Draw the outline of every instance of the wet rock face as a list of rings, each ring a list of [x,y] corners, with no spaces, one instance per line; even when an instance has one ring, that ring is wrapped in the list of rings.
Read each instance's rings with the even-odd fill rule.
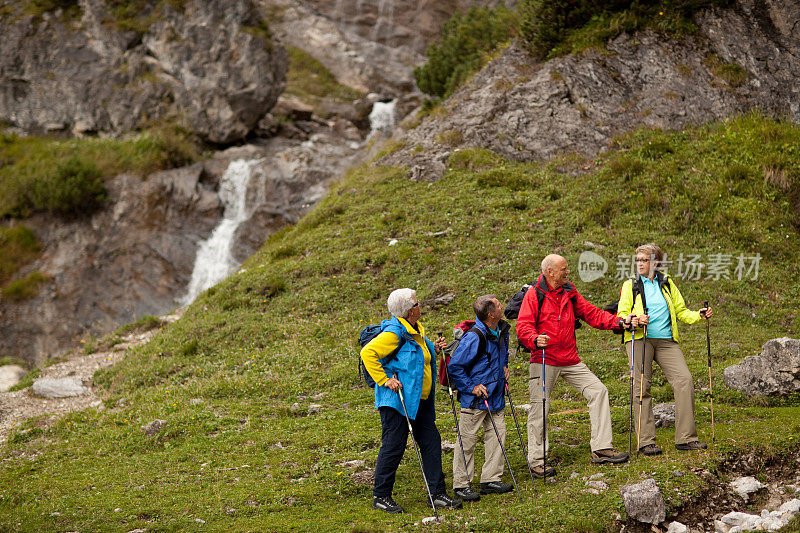
[[[108,181],[109,207],[86,219],[68,220],[38,216],[25,221],[43,243],[43,254],[19,275],[35,270],[53,276],[36,297],[22,302],[0,301],[0,355],[10,355],[36,364],[67,351],[82,335],[100,336],[144,315],[161,315],[174,309],[186,292],[194,268],[199,244],[208,238],[224,214],[219,192],[219,181],[231,161],[241,159],[258,161],[246,194],[251,215],[236,231],[231,252],[239,263],[257,251],[268,236],[287,224],[295,223],[325,195],[328,182],[357,161],[359,142],[343,142],[332,126],[315,125],[304,139],[275,138],[259,146],[249,145],[220,152],[212,159],[187,167],[155,173],[144,178],[125,174]]]
[[[456,147],[482,146],[513,160],[543,160],[565,152],[578,152],[590,157],[608,146],[614,135],[642,125],[673,130],[757,109],[800,122],[800,86],[795,82],[800,74],[800,42],[793,36],[800,25],[800,12],[795,4],[741,0],[731,10],[710,10],[697,17],[701,36],[669,41],[647,30],[633,36],[623,34],[607,45],[611,54],[590,51],[580,55],[557,58],[540,64],[518,46],[511,46],[444,104],[444,114],[424,120],[421,125],[401,136],[407,147],[382,159],[381,163],[405,166],[416,180],[436,180],[443,174],[449,156]],[[714,64],[736,63],[746,75],[730,83],[718,75]]]
[[[768,341],[764,344],[761,356],[746,356],[741,364],[727,367],[723,374],[725,383],[728,387],[741,391],[748,395],[779,395],[800,391],[800,340],[787,338],[780,338]]]
[[[109,17],[103,0],[80,0],[81,20],[63,21],[53,13],[46,13],[42,18],[28,17],[3,19],[3,35],[0,39],[0,119],[29,131],[64,131],[76,133],[112,132],[117,133],[138,129],[160,119],[175,119],[210,142],[227,143],[243,138],[272,106],[284,87],[288,58],[284,49],[254,29],[262,22],[249,0],[197,0],[187,3],[184,13],[175,11],[165,1],[162,16],[143,33],[117,30],[107,22]]]

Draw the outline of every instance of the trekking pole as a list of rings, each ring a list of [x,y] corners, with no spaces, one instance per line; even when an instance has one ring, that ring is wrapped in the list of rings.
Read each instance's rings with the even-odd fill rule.
[[[536,490],[534,478],[530,465],[527,454],[527,450],[524,442],[522,438],[521,432],[515,412],[515,410],[509,387],[506,381],[505,386],[506,392],[518,435],[520,440],[522,450],[525,457],[526,463],[531,479],[534,491],[536,494]]]
[[[499,432],[493,419],[493,413],[490,408],[488,402],[486,398],[484,398],[483,401],[489,415],[490,420],[498,441],[500,447],[504,457],[510,473],[512,480],[521,504],[523,501],[514,475],[504,447],[502,441],[500,437]]]
[[[460,428],[458,419],[456,413],[454,396],[452,386],[452,384],[446,362],[443,355],[442,361],[448,385],[448,389],[455,426],[458,440],[462,453],[465,469],[465,474],[468,474],[468,469],[462,438],[460,432]],[[439,338],[443,337],[443,333],[439,333]]]
[[[641,359],[640,388],[637,433],[637,460],[640,452],[641,421],[643,402],[643,383],[645,371],[644,367],[645,359],[645,347],[647,335],[647,326],[646,323],[643,327],[643,337],[642,339],[643,343]],[[644,314],[647,315],[649,310],[645,306],[644,310]]]
[[[711,409],[712,440],[712,446],[715,446],[715,432],[713,394],[712,376],[711,367],[711,359],[710,338],[709,319],[707,313],[706,315],[709,304],[708,300],[703,302],[706,309],[705,317],[706,321],[707,342],[708,364],[709,386],[710,391]]]
[[[542,348],[542,435],[543,457],[543,479],[546,480],[547,472],[547,465],[546,461],[547,455],[547,428],[546,430],[547,422],[546,406],[545,369],[545,348]]]
[[[629,419],[629,457],[631,456],[633,425],[633,420],[634,378],[635,350],[635,326],[631,325],[632,339],[630,373],[629,380],[630,384]]]
[[[415,439],[404,399],[404,396],[402,392],[402,387],[397,392],[400,398],[403,409],[408,426],[409,432],[411,435],[414,446],[419,462],[427,493],[428,493],[430,503],[436,518],[438,521],[438,516],[430,488],[425,474],[420,452]],[[397,372],[392,376],[397,380]]]

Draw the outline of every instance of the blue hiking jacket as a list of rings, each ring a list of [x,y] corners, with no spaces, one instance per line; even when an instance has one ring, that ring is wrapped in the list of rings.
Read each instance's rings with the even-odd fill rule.
[[[476,317],[474,326],[483,332],[486,338],[486,354],[479,354],[479,338],[477,333],[473,332],[464,333],[448,365],[448,369],[452,382],[461,394],[461,407],[470,408],[486,409],[482,399],[476,399],[472,392],[475,386],[482,384],[486,386],[489,396],[487,401],[492,412],[502,410],[505,406],[505,378],[504,369],[508,364],[509,329],[510,325],[506,322],[501,320],[499,327],[499,338],[489,331],[487,327]]]
[[[424,355],[422,349],[396,317],[381,322],[381,330],[394,333],[405,340],[395,359],[382,364],[387,376],[391,377],[396,372],[402,385],[402,390],[409,418],[415,420],[419,408],[422,391],[424,368]],[[384,386],[375,386],[375,408],[386,407],[392,407],[402,414],[404,413],[399,394]],[[435,420],[435,382],[437,374],[435,348],[432,342],[426,337],[424,340],[431,355],[431,370],[432,382],[428,405]]]

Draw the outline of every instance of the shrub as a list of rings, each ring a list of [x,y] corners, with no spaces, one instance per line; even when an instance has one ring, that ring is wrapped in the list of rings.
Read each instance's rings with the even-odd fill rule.
[[[41,250],[41,246],[32,230],[24,226],[20,225],[10,229],[0,228],[0,287],[4,284],[23,266],[36,258]]]
[[[39,286],[43,283],[48,281],[50,277],[43,274],[41,272],[35,271],[22,278],[13,281],[6,286],[2,291],[3,297],[13,301],[19,301],[32,298],[38,295],[39,291]]]
[[[697,11],[714,6],[726,7],[732,4],[732,0],[528,0],[520,0],[518,5],[520,33],[531,53],[539,58],[546,58],[561,43],[569,38],[571,34],[592,22],[592,32],[596,34],[594,38],[609,39],[625,31],[631,31],[648,26],[660,31],[680,33],[692,27],[691,17]],[[627,11],[627,16],[617,17],[612,15]]]
[[[484,64],[489,53],[508,40],[515,33],[513,12],[502,6],[493,9],[480,7],[473,7],[463,13],[456,14],[443,25],[441,41],[430,44],[427,50],[428,63],[415,69],[414,74],[418,87],[425,93],[441,97],[446,97],[453,93],[459,85]]]
[[[57,166],[52,176],[48,177],[42,177],[33,181],[28,197],[30,208],[34,210],[44,210],[64,215],[73,215],[92,211],[101,205],[107,198],[106,191],[101,178],[103,174],[92,162],[73,157]]]

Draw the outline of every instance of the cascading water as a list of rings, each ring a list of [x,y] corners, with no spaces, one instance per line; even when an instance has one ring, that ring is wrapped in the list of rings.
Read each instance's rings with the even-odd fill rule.
[[[223,218],[207,240],[201,243],[198,250],[192,275],[186,295],[179,301],[183,305],[189,305],[202,292],[227,277],[238,266],[233,256],[232,249],[233,238],[237,228],[252,215],[252,208],[248,209],[247,194],[252,176],[260,161],[239,159],[231,162],[221,178],[218,195],[224,207]]]
[[[395,109],[397,101],[396,99],[388,102],[383,102],[379,101],[374,103],[371,111],[369,115],[370,127],[371,128],[370,137],[378,132],[388,130],[394,127],[395,123]]]

